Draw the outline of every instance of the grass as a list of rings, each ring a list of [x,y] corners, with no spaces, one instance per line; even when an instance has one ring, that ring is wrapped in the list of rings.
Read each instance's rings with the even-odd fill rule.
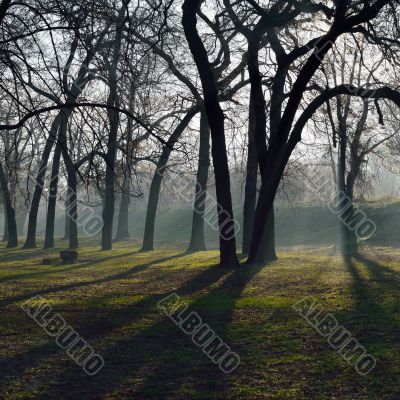
[[[116,244],[113,251],[101,252],[88,242],[80,251],[79,262],[71,265],[41,266],[40,261],[46,257],[55,257],[57,251],[33,250],[29,251],[0,249],[0,399],[291,399],[397,399],[400,382],[399,330],[400,326],[400,250],[381,248],[365,251],[361,257],[344,261],[328,248],[280,252],[278,261],[265,267],[243,265],[240,269],[222,269],[217,267],[218,252],[212,251],[188,255],[178,246],[165,246],[148,253],[138,253],[139,245],[125,242]],[[231,375],[225,375],[167,318],[157,311],[156,302],[172,292],[178,293],[241,357],[241,364]],[[42,295],[96,350],[105,359],[105,368],[97,375],[89,378],[20,308],[20,304],[36,295]],[[346,327],[377,360],[377,366],[368,376],[362,377],[329,347],[328,343],[293,310],[292,305],[309,294],[313,296]]]

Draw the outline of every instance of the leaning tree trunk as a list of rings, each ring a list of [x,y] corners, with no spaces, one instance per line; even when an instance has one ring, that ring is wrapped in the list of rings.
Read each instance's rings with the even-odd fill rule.
[[[164,150],[162,156],[161,156],[157,165],[157,168],[152,180],[149,192],[148,202],[146,212],[146,216],[144,234],[142,246],[141,251],[152,251],[154,248],[154,237],[155,221],[162,180],[163,178],[168,159],[164,155]]]
[[[239,265],[236,250],[235,221],[234,221],[228,161],[226,146],[224,121],[225,117],[218,100],[218,89],[213,70],[208,58],[208,54],[197,30],[197,10],[201,4],[201,0],[185,0],[183,6],[183,15],[182,22],[186,38],[191,52],[199,73],[204,95],[204,103],[211,132],[212,144],[212,155],[216,186],[216,191],[218,206],[218,211],[220,255],[220,265],[223,267],[235,267]]]
[[[50,186],[49,191],[49,198],[47,214],[46,223],[46,227],[44,249],[54,248],[54,233],[55,219],[57,199],[58,185],[58,179],[59,172],[61,153],[61,148],[59,144],[57,144],[54,153],[52,169]]]
[[[8,187],[7,179],[2,165],[0,163],[0,183],[3,194],[3,199],[5,207],[5,213],[7,217],[8,239],[7,248],[13,248],[18,246],[18,241],[17,226],[15,216],[15,211],[12,205],[12,201]]]
[[[210,163],[209,152],[210,154],[210,132],[206,112],[202,110],[201,114],[200,125],[200,134],[199,159],[195,192],[194,209],[193,213],[191,238],[188,250],[190,252],[202,251],[206,250],[204,230],[204,214],[207,197],[207,189],[208,175]]]
[[[161,184],[170,155],[176,143],[194,116],[198,111],[197,107],[192,107],[178,125],[164,146],[160,157],[150,186],[145,225],[143,241],[141,251],[151,251],[154,247],[154,235],[155,221],[161,186]]]

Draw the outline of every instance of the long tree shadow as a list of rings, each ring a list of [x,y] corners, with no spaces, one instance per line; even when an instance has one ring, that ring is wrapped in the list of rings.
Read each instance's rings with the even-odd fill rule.
[[[192,392],[208,393],[212,399],[227,386],[227,376],[192,343],[190,338],[186,335],[166,317],[134,337],[128,337],[106,352],[105,358],[112,357],[116,354],[120,355],[120,362],[113,366],[112,374],[104,371],[108,381],[106,385],[101,386],[104,378],[99,377],[98,387],[91,394],[98,398],[120,390],[125,381],[134,378],[142,380],[139,387],[134,390],[133,397],[138,399],[163,398],[172,398],[174,393],[179,390],[181,386],[190,384]],[[236,301],[249,281],[259,272],[262,267],[248,266],[230,272],[223,283],[196,300],[191,304],[190,309],[199,313],[204,321],[210,325],[223,340],[227,339]],[[184,296],[188,294],[188,287],[184,287],[177,291],[177,295]],[[152,371],[141,377],[143,366],[147,366],[147,371]],[[218,271],[217,277],[221,278],[226,271]],[[194,289],[197,293],[200,288],[189,285]],[[210,287],[211,282],[206,287]]]
[[[359,253],[354,256],[355,260],[363,264],[368,270],[374,279],[384,283],[392,285],[396,283],[400,285],[400,274],[394,270],[365,256],[365,255]]]
[[[0,299],[0,307],[9,305],[20,301],[27,300],[36,296],[42,296],[75,289],[82,288],[98,284],[101,284],[115,280],[126,278],[143,271],[147,269],[153,265],[168,261],[180,257],[185,257],[184,252],[180,255],[175,255],[159,259],[153,260],[144,264],[138,265],[118,273],[106,276],[105,277],[93,280],[81,282],[76,282],[66,285],[58,286],[27,293],[25,293],[15,296]],[[85,266],[99,262],[96,260]]]
[[[28,279],[33,278],[40,278],[51,275],[64,272],[69,272],[92,266],[94,266],[94,261],[83,261],[78,264],[63,266],[59,265],[55,266],[53,265],[44,270],[35,271],[9,275],[5,276],[0,279],[0,283],[15,281],[19,281]]]
[[[216,398],[219,393],[222,397],[229,389],[229,377],[200,350],[178,327],[174,327],[176,335],[165,337],[170,343],[166,350],[161,353],[145,353],[142,362],[149,362],[156,354],[158,358],[158,366],[145,379],[135,394],[135,398],[145,399],[162,395],[166,398],[178,398],[183,394],[179,392],[186,386],[191,385],[190,392],[198,395],[206,393],[212,398]],[[222,284],[211,291],[205,296],[191,303],[190,310],[198,312],[205,323],[209,324],[218,336],[230,346],[234,346],[231,351],[238,352],[241,357],[246,349],[229,341],[230,331],[236,303],[249,282],[259,273],[263,266],[246,266],[235,270],[224,280]],[[174,375],[173,385],[168,378],[168,371],[178,371]],[[240,373],[240,365],[233,374]],[[171,320],[167,320],[166,324],[172,324]]]
[[[78,270],[78,269],[92,267],[104,262],[108,262],[119,258],[128,257],[139,253],[139,251],[134,251],[132,252],[124,253],[116,255],[107,256],[92,260],[79,260],[72,265],[64,266],[61,264],[52,265],[49,269],[44,271],[42,270],[30,272],[19,274],[14,274],[5,276],[0,279],[0,283],[11,281],[16,281],[21,280],[28,279],[32,277],[42,277],[67,271]],[[28,266],[22,266],[22,268],[43,267],[41,264],[36,264]],[[182,252],[182,256],[186,255]],[[154,261],[157,262],[163,262],[162,261]],[[16,269],[21,267],[17,266]]]
[[[385,300],[399,290],[399,281],[400,275],[391,269],[359,255],[360,256],[344,257],[343,262],[344,272],[348,272],[350,279],[346,273],[339,279],[337,287],[325,288],[317,296],[315,290],[306,294],[317,297],[317,303],[321,303],[323,309],[319,319],[331,314],[338,320],[338,325],[349,331],[352,336],[373,356],[377,358],[377,366],[368,376],[360,376],[353,365],[348,364],[334,348],[329,344],[328,337],[323,337],[300,316],[294,311],[288,313],[289,324],[293,327],[293,332],[288,332],[288,338],[294,339],[293,354],[304,360],[293,367],[292,371],[297,375],[299,368],[304,368],[303,377],[304,383],[299,386],[297,382],[295,387],[300,391],[299,398],[330,398],[334,392],[338,398],[369,398],[373,399],[384,398],[385,386],[393,377],[398,369],[395,363],[390,363],[383,352],[388,352],[395,360],[398,353],[398,331],[400,327],[399,311],[395,312],[389,307]],[[278,315],[274,314],[270,321],[279,323]],[[391,366],[394,366],[392,375],[388,374]]]
[[[99,318],[94,319],[92,314],[90,319],[82,319],[80,315],[77,321],[73,324],[75,329],[85,338],[90,338],[90,341],[101,340],[112,334],[114,330],[130,324],[150,312],[153,314],[155,310],[155,304],[166,294],[157,294],[155,295],[146,296],[143,300],[118,310],[111,310],[113,313],[106,314],[101,311]],[[3,386],[10,378],[20,375],[28,368],[34,367],[42,360],[60,352],[60,349],[50,340],[44,344],[35,347],[21,355],[26,364],[21,365],[21,357],[12,357],[5,360],[0,363],[0,370],[2,375],[0,382]],[[179,291],[184,294],[189,294],[197,290],[201,290],[206,288],[215,281],[216,281],[229,271],[218,268],[212,268],[197,275],[191,280],[184,285]],[[183,254],[177,256],[167,257],[163,259],[156,260],[150,263],[135,267],[128,271],[118,274],[113,275],[103,279],[89,282],[85,282],[85,284],[95,284],[128,277],[151,266],[151,265],[182,257],[185,255]],[[57,291],[66,290],[71,286],[75,288],[77,284],[57,288]],[[81,371],[72,363],[72,375]],[[113,359],[113,353],[110,351],[109,359]],[[65,369],[68,370],[69,366],[67,363]],[[47,294],[42,292],[38,292],[38,294]]]
[[[114,344],[99,351],[105,360],[106,366],[96,377],[88,378],[75,365],[66,363],[63,369],[63,382],[49,387],[46,396],[53,398],[67,390],[71,393],[71,398],[82,393],[83,387],[87,398],[102,398],[108,393],[119,390],[120,385],[133,377],[142,381],[141,388],[137,388],[133,398],[151,398],[151,386],[162,398],[166,398],[189,379],[194,382],[208,370],[209,376],[194,385],[198,386],[207,385],[209,393],[215,392],[226,384],[226,376],[198,349],[190,341],[169,319],[157,316],[156,322],[132,335],[123,338]],[[191,306],[193,310],[198,310],[220,337],[226,338],[237,299],[247,284],[261,267],[247,267],[233,270],[209,267],[175,291],[182,297],[193,295],[197,298]],[[156,304],[166,293],[152,295],[132,306],[120,311],[119,317],[124,317],[126,327],[140,317],[150,314],[151,319],[157,313]],[[91,340],[100,339],[95,342],[100,345],[102,339],[112,336],[115,325],[107,321],[100,325],[96,321],[79,327],[80,331],[92,331]],[[221,285],[210,291],[221,279],[225,279]],[[175,371],[172,385],[170,371]],[[176,373],[181,368],[182,374]],[[141,375],[144,368],[147,372]],[[202,296],[204,290],[208,293]],[[211,309],[206,308],[211,305]]]
[[[33,249],[23,249],[19,247],[14,249],[0,248],[0,263],[11,261],[13,262],[18,261],[23,261],[28,259],[34,257],[44,256],[62,250],[62,247],[56,247],[52,249],[35,248]]]
[[[353,282],[351,289],[357,304],[353,310],[364,315],[374,311],[378,312],[382,319],[393,320],[393,315],[387,312],[381,301],[388,293],[388,291],[396,291],[400,289],[400,274],[391,269],[368,258],[361,254],[355,254],[352,258],[348,257],[344,258],[345,266],[352,276]],[[366,269],[370,278],[369,280],[363,277],[356,265],[354,261],[360,263],[362,267]]]
[[[370,259],[361,254],[344,258],[345,265],[352,277],[351,292],[354,302],[349,310],[337,313],[337,318],[352,334],[377,360],[378,367],[373,370],[370,375],[363,377],[354,374],[350,381],[356,391],[364,390],[367,386],[369,396],[378,396],[383,391],[388,375],[390,364],[385,361],[385,369],[380,365],[382,354],[382,349],[394,349],[392,354],[396,354],[398,349],[399,311],[398,304],[393,308],[390,302],[393,294],[397,294],[400,288],[400,275],[393,270]]]
[[[43,249],[42,247],[38,247],[33,249],[24,249],[20,247],[13,249],[7,249],[6,247],[0,248],[0,263],[12,261],[13,262],[18,261],[22,261],[33,258],[38,258],[56,256],[58,257],[60,251],[65,249],[67,247],[58,245],[53,248],[49,249]],[[139,247],[137,250],[121,253],[116,254],[112,254],[96,259],[96,262],[106,261],[108,260],[131,256],[140,253]],[[86,248],[84,254],[97,253],[105,253],[100,249],[97,248],[89,250],[89,252]],[[34,264],[30,265],[25,265],[17,266],[14,268],[31,268],[38,264]],[[79,248],[78,251],[79,254]]]

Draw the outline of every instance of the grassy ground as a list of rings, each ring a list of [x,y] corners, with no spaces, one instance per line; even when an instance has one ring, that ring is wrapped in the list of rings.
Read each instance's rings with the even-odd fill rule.
[[[286,251],[279,254],[279,261],[264,268],[244,265],[241,269],[223,270],[217,267],[218,252],[208,252],[186,255],[181,248],[164,247],[150,253],[139,253],[133,243],[119,243],[111,252],[99,252],[97,247],[86,246],[80,250],[79,262],[72,265],[41,266],[40,262],[44,257],[56,255],[40,250],[25,251],[0,248],[0,399],[300,399],[398,399],[400,382],[399,330],[400,326],[400,251],[381,248],[364,252],[362,257],[344,262],[329,249]],[[169,319],[158,312],[156,302],[171,292],[176,292],[241,356],[241,364],[235,372],[225,376]],[[89,377],[19,308],[20,304],[36,295],[41,295],[105,358],[105,367],[97,376]],[[313,295],[357,338],[378,361],[375,370],[363,378],[329,347],[328,343],[291,308],[293,304],[308,295]]]

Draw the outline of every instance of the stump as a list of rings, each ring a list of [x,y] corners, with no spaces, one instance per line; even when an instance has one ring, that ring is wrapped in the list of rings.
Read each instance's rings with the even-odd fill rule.
[[[72,250],[66,250],[60,252],[60,258],[62,259],[62,263],[65,264],[74,263],[76,260],[78,256],[78,254],[76,251]]]

